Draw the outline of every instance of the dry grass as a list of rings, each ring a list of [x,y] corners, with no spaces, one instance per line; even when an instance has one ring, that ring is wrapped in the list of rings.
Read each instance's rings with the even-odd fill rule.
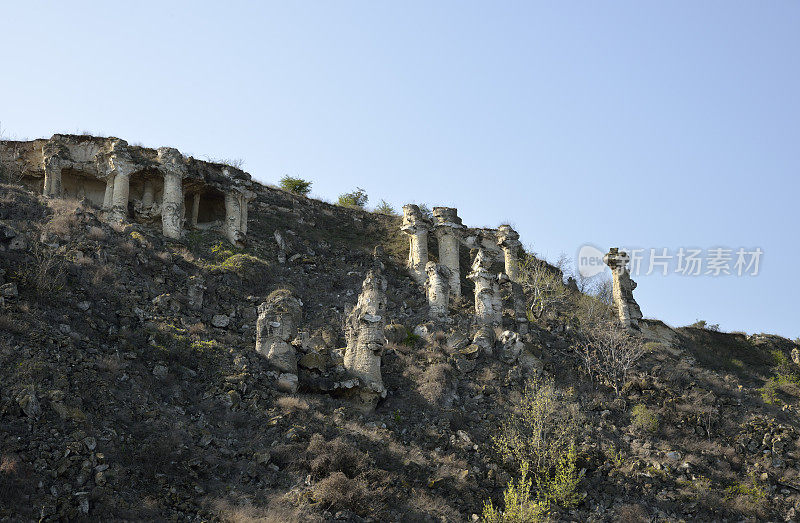
[[[417,389],[421,396],[431,404],[439,404],[444,400],[448,387],[449,377],[453,369],[449,364],[442,363],[438,363],[430,366],[423,372],[417,385]]]
[[[107,238],[107,234],[103,228],[95,226],[90,226],[88,230],[87,237],[92,240],[98,241],[102,241]]]
[[[278,398],[276,402],[278,406],[282,409],[284,413],[290,413],[300,411],[307,411],[309,408],[309,404],[305,399],[295,396],[283,396]]]
[[[335,472],[319,482],[314,487],[314,496],[317,501],[322,503],[330,509],[348,509],[357,513],[369,513],[368,500],[368,489],[364,482],[358,479],[351,479],[341,472]]]
[[[314,434],[309,443],[306,453],[309,460],[309,469],[315,477],[324,477],[333,473],[342,473],[348,477],[353,478],[368,468],[371,463],[367,455],[341,437],[326,442],[321,434]]]
[[[103,264],[97,266],[94,272],[93,276],[92,281],[94,285],[101,285],[109,283],[113,281],[114,277],[114,272],[110,265]]]
[[[294,507],[276,502],[271,502],[265,507],[254,506],[250,504],[235,504],[227,500],[216,500],[212,504],[217,517],[224,523],[300,523],[322,521],[319,517],[308,513],[301,507]]]

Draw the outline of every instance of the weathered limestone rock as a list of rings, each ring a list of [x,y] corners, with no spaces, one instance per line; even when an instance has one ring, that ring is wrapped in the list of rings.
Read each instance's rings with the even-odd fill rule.
[[[112,154],[109,159],[109,164],[111,168],[110,175],[114,181],[111,210],[111,219],[114,221],[122,221],[126,219],[128,215],[128,208],[130,175],[134,172],[135,168],[130,155],[127,149],[127,143],[123,140],[116,140],[112,146]]]
[[[502,317],[502,305],[497,275],[491,274],[489,270],[491,265],[491,261],[482,248],[477,254],[472,265],[472,271],[467,277],[475,283],[475,313],[477,323],[483,325],[489,325],[500,324]]]
[[[636,282],[630,278],[630,274],[626,266],[629,260],[628,254],[624,252],[620,252],[618,248],[611,248],[609,252],[604,257],[604,262],[612,269],[613,289],[612,293],[613,299],[613,303],[617,310],[619,319],[622,324],[630,327],[638,325],[638,321],[643,317],[640,307],[633,298],[633,291],[637,286]]]
[[[42,153],[44,176],[43,196],[58,197],[62,195],[62,180],[61,173],[64,163],[61,156],[66,152],[64,146],[58,141],[52,140],[45,143],[42,148]]]
[[[247,232],[248,208],[248,202],[254,199],[255,195],[252,191],[242,190],[229,190],[225,194],[225,211],[226,213],[224,226],[225,234],[229,241],[236,246],[243,247]]]
[[[302,304],[289,290],[281,289],[270,294],[266,301],[259,306],[258,310],[256,351],[268,359],[271,364],[284,373],[297,374],[297,360],[294,347],[289,342],[296,336],[297,326],[301,318]]]
[[[428,299],[430,316],[434,319],[440,319],[446,317],[448,313],[449,300],[450,270],[445,266],[432,262],[428,262],[426,266],[427,279],[425,284],[426,294]]]
[[[418,206],[413,204],[403,205],[403,219],[401,228],[402,232],[408,234],[410,238],[410,245],[408,267],[412,276],[419,284],[424,284],[426,277],[426,265],[428,261],[428,233],[430,225]]]
[[[435,220],[434,229],[438,240],[439,252],[439,263],[446,267],[450,273],[450,296],[457,300],[461,295],[461,285],[459,259],[460,236],[465,227],[457,214],[457,209],[446,207],[434,207],[432,213]]]
[[[380,397],[385,397],[386,391],[383,385],[380,369],[382,351],[386,341],[384,332],[386,321],[385,315],[387,302],[386,296],[387,280],[382,276],[381,263],[377,262],[367,274],[362,286],[362,291],[355,306],[347,317],[346,330],[347,346],[344,357],[344,367],[362,383],[360,392],[361,400],[373,408]]]
[[[163,193],[161,210],[162,218],[162,232],[167,238],[179,239],[181,235],[181,228],[184,200],[182,186],[182,179],[187,174],[182,155],[174,148],[163,147],[158,149],[158,158],[164,178],[163,183]]]
[[[505,271],[512,281],[519,282],[520,260],[520,253],[521,243],[519,240],[519,234],[509,225],[502,225],[498,228],[497,235],[497,243],[503,249],[505,260]]]
[[[800,351],[796,348],[795,348],[791,350],[790,355],[791,359],[795,365],[796,365],[800,366]]]

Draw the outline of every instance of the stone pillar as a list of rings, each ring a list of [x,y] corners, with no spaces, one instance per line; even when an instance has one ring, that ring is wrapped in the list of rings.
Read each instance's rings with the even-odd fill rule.
[[[182,179],[186,172],[182,155],[175,149],[166,147],[158,148],[158,158],[164,178],[163,187],[162,210],[162,232],[167,238],[179,239],[181,235],[181,229],[184,201],[182,187]]]
[[[240,210],[241,214],[241,218],[240,229],[243,239],[246,238],[248,227],[248,207],[249,201],[253,199],[255,195],[252,192],[248,191],[241,194]]]
[[[43,192],[44,196],[53,197],[59,197],[62,193],[62,187],[61,174],[62,166],[61,161],[57,158],[49,158],[45,163],[44,187]]]
[[[197,192],[193,194],[192,207],[191,220],[190,224],[192,228],[196,228],[198,224],[199,211],[200,199],[200,194],[201,193]]]
[[[425,285],[429,306],[429,313],[432,318],[439,319],[446,317],[448,313],[449,300],[450,292],[449,288],[450,284],[450,270],[443,265],[432,262],[427,262],[426,267],[427,279]]]
[[[461,220],[457,215],[457,209],[446,207],[434,207],[432,213],[434,217],[434,229],[438,240],[439,262],[449,270],[449,280],[450,296],[455,299],[460,298],[461,294],[461,282],[459,258],[460,238],[461,232],[464,227]]]
[[[479,325],[500,325],[502,318],[502,304],[499,286],[498,277],[489,272],[491,261],[483,249],[479,249],[472,266],[472,271],[467,277],[475,283],[475,312],[476,320]]]
[[[109,173],[106,179],[106,185],[104,198],[103,205],[103,209],[107,211],[111,210],[113,203],[113,199],[114,181],[115,177]]]
[[[430,226],[428,222],[417,205],[411,204],[403,206],[403,219],[401,227],[402,232],[409,235],[410,239],[410,245],[408,267],[412,276],[418,284],[424,284],[426,277],[425,267],[428,261],[428,233]]]
[[[509,225],[501,225],[497,231],[497,243],[504,250],[505,266],[505,272],[513,282],[519,282],[520,278],[520,253],[521,243],[519,240],[519,234]]]
[[[111,210],[111,219],[115,221],[122,221],[126,219],[128,215],[129,185],[130,177],[135,168],[127,148],[127,142],[118,139],[113,143],[111,154],[109,158],[110,172],[114,180]]]
[[[373,408],[380,397],[385,397],[386,391],[383,385],[380,369],[382,351],[386,342],[384,330],[386,322],[386,294],[387,282],[382,273],[380,262],[376,262],[375,266],[367,273],[356,305],[348,315],[346,322],[346,332],[347,346],[344,357],[344,366],[351,374],[359,379],[361,399]]]
[[[256,331],[256,352],[263,356],[275,367],[282,372],[292,376],[281,378],[280,383],[294,383],[296,391],[297,377],[297,360],[294,347],[290,343],[297,333],[297,326],[301,319],[302,307],[302,302],[293,296],[290,290],[282,289],[273,292],[258,308],[259,313]]]
[[[604,262],[610,267],[612,272],[613,288],[612,294],[614,307],[616,308],[619,320],[624,326],[631,327],[638,325],[638,320],[643,317],[640,307],[633,298],[633,291],[637,285],[635,281],[630,278],[630,273],[626,266],[629,260],[629,255],[624,252],[620,252],[618,248],[611,248],[609,252],[604,257]]]
[[[225,193],[225,206],[226,214],[224,226],[225,235],[232,244],[236,246],[242,246],[243,237],[241,229],[241,196],[239,192],[231,190]]]

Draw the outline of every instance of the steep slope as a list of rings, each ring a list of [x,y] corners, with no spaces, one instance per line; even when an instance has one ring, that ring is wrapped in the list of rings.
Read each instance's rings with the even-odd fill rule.
[[[472,291],[464,280],[465,297],[450,325],[428,324],[426,297],[403,268],[407,247],[398,218],[338,207],[266,187],[256,187],[246,248],[232,248],[214,232],[193,232],[174,242],[144,225],[110,226],[99,219],[99,210],[72,200],[45,199],[17,185],[0,185],[0,269],[3,300],[0,313],[0,516],[12,519],[143,519],[461,521],[481,512],[485,500],[500,501],[503,488],[518,471],[493,449],[492,439],[538,369],[504,357],[501,345],[470,360],[459,350],[470,333]],[[561,401],[580,412],[579,465],[587,470],[579,488],[586,496],[576,508],[552,508],[553,519],[597,520],[792,518],[800,508],[800,434],[797,371],[789,353],[798,345],[778,337],[734,335],[646,322],[643,331],[651,342],[621,394],[586,378],[574,348],[582,339],[569,313],[534,321],[529,349],[555,379]],[[344,346],[342,324],[346,308],[354,304],[377,244],[387,251],[389,343],[381,365],[388,396],[372,413],[314,385],[337,363],[337,349]],[[298,353],[318,355],[301,363],[301,389],[296,395],[275,389],[276,372],[254,351],[256,307],[274,290],[289,287],[304,305]],[[198,306],[197,289],[204,286],[202,305]]]

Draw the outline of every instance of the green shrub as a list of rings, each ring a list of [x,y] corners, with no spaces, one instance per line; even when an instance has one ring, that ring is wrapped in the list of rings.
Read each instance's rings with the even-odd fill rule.
[[[312,183],[313,182],[293,177],[286,175],[280,181],[280,187],[284,190],[291,193],[305,196],[310,192]]]
[[[397,214],[393,207],[389,203],[382,199],[380,203],[375,209],[374,213],[381,214],[391,216],[396,216]]]
[[[657,414],[652,410],[642,404],[638,404],[632,408],[631,412],[633,420],[632,425],[637,429],[643,430],[647,432],[654,433],[658,431],[659,422]]]
[[[516,481],[511,480],[503,492],[504,504],[504,510],[500,511],[494,507],[491,501],[485,502],[483,510],[483,521],[490,523],[531,523],[545,520],[549,511],[549,502],[540,496],[532,499],[533,483],[533,478],[529,477],[529,463],[524,461],[520,466],[520,476]]]
[[[368,196],[363,188],[357,188],[355,191],[339,195],[337,204],[344,207],[357,208],[364,208],[368,201]]]
[[[577,469],[577,449],[573,443],[567,451],[556,460],[554,475],[538,474],[537,481],[540,491],[550,501],[565,508],[577,507],[586,495],[577,491],[577,487],[584,476],[586,471]]]

